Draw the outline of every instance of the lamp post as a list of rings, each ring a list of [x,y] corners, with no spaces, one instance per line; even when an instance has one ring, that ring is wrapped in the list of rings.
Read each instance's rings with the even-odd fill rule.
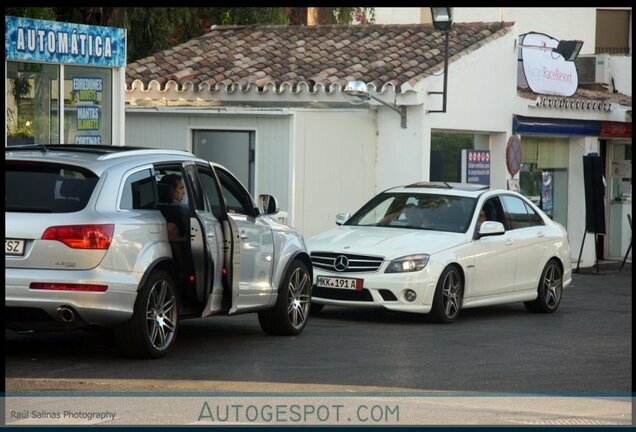
[[[400,115],[401,121],[401,128],[407,128],[406,106],[400,105],[402,106],[391,104],[369,93],[367,85],[362,81],[357,80],[355,81],[349,81],[343,91],[347,95],[356,97],[362,100],[367,100],[372,99],[386,106]]]
[[[431,7],[433,25],[436,30],[445,31],[444,63],[443,84],[443,92],[435,91],[429,91],[428,94],[441,94],[443,98],[442,103],[442,110],[427,110],[427,113],[445,113],[447,104],[447,88],[448,76],[447,72],[448,66],[448,57],[449,35],[452,24],[452,8],[448,7]]]

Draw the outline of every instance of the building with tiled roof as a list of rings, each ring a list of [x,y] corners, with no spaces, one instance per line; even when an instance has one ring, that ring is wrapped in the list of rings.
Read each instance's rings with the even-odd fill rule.
[[[404,92],[415,87],[420,81],[441,68],[445,57],[444,34],[427,25],[415,25],[285,26],[264,26],[254,25],[217,27],[207,34],[128,65],[126,80],[128,88],[142,90],[153,88],[165,90],[173,86],[177,90],[209,91],[213,92],[257,89],[258,91],[297,92],[303,88],[310,93],[338,91],[346,86],[348,81],[361,80],[377,89],[380,93],[390,87],[398,92]],[[466,55],[510,31],[511,23],[470,23],[454,27],[449,44],[449,56]]]
[[[602,125],[610,125],[605,130],[631,130],[631,96],[581,86],[572,97],[538,94],[518,84],[519,35],[513,23],[502,22],[454,23],[449,34],[446,95],[444,85],[445,35],[428,24],[366,25],[216,27],[206,34],[128,65],[126,76],[126,136],[129,144],[190,150],[205,158],[227,165],[253,194],[271,193],[277,196],[283,217],[308,237],[332,227],[337,212],[353,212],[378,192],[392,186],[439,178],[441,159],[448,156],[448,150],[437,148],[433,142],[443,134],[456,133],[473,136],[471,149],[491,151],[487,180],[492,188],[517,188],[521,173],[511,174],[507,168],[506,147],[513,133],[526,133],[537,151],[557,144],[565,148],[566,160],[579,160],[598,140],[601,132],[576,133],[589,122],[598,132]],[[568,205],[564,223],[572,232],[581,228],[580,218],[573,218],[585,208],[579,203]],[[344,87],[354,80],[367,84],[371,98],[364,100],[345,94]],[[554,123],[538,135],[532,136],[535,118],[546,118]],[[568,166],[566,180],[582,177],[582,166]],[[569,181],[568,195],[582,196],[582,185]],[[561,164],[549,169],[561,172]]]

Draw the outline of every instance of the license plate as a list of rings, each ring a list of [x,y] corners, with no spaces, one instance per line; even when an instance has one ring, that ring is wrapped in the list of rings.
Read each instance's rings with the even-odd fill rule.
[[[24,240],[10,239],[5,239],[5,255],[23,255],[24,251],[24,246],[25,242]]]
[[[335,288],[349,289],[362,290],[363,286],[363,279],[345,278],[316,276],[316,286],[320,287]]]

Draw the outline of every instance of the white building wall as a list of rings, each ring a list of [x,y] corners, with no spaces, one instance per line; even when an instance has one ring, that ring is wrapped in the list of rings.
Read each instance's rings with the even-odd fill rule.
[[[121,146],[125,144],[126,135],[125,118],[125,68],[119,68],[113,70],[112,76],[113,80],[112,87],[112,104],[113,110],[112,133],[112,145]]]
[[[590,54],[595,52],[596,26],[596,7],[578,8],[538,7],[479,7],[475,8],[465,7],[453,7],[453,22],[496,22],[503,21],[516,23],[518,34],[530,32],[541,32],[560,40],[583,40],[584,44],[580,54]],[[430,8],[423,8],[418,14],[417,8],[376,8],[376,24],[397,24],[430,23]]]
[[[430,8],[408,7],[397,7],[393,8],[389,7],[375,7],[375,24],[408,24],[430,22],[431,17],[430,14]],[[427,13],[428,15],[422,16],[423,13]]]
[[[421,181],[427,181],[429,176],[428,163],[430,156],[430,128],[427,128],[424,122],[423,107],[419,105],[414,107],[408,107],[407,114],[407,129],[401,128],[400,116],[395,112],[385,108],[380,108],[376,111],[377,131],[377,164],[375,168],[377,175],[377,184],[374,193],[378,193],[388,188]]]
[[[581,54],[591,54],[595,52],[596,29],[596,7],[568,8],[560,7],[510,7],[498,8],[488,7],[486,8],[454,8],[454,22],[474,22],[483,21],[487,22],[498,21],[515,22],[518,34],[523,34],[529,32],[537,32],[544,33],[557,39],[570,40],[575,39],[584,41]]]
[[[293,148],[295,172],[293,180],[294,202],[292,225],[301,231],[306,238],[334,227],[336,214],[340,212],[354,212],[376,194],[376,128],[373,115],[366,109],[353,109],[351,110],[296,110],[294,115]],[[399,118],[395,122],[399,125]]]
[[[511,33],[494,41],[474,52],[450,64],[447,89],[446,113],[423,113],[425,127],[434,131],[447,131],[473,133],[483,137],[476,147],[491,151],[490,176],[491,187],[505,189],[510,175],[506,167],[505,152],[507,141],[512,133],[512,114],[515,102],[515,94],[509,90],[516,88],[516,74],[517,62],[514,54],[516,35]],[[437,95],[429,95],[425,102],[426,110],[437,110],[442,108],[442,97]],[[439,91],[443,89],[443,76],[428,78],[426,85],[426,91]],[[424,142],[425,159],[423,169],[427,177],[430,170],[430,132]],[[489,142],[488,147],[483,142]]]
[[[611,73],[614,80],[614,84],[618,92],[628,96],[632,96],[632,56],[609,56]]]

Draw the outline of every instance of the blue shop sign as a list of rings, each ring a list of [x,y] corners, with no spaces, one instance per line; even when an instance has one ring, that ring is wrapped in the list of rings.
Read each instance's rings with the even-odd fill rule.
[[[126,29],[40,20],[18,17],[5,16],[5,58],[10,60],[98,66],[120,68],[125,66],[126,60]]]

